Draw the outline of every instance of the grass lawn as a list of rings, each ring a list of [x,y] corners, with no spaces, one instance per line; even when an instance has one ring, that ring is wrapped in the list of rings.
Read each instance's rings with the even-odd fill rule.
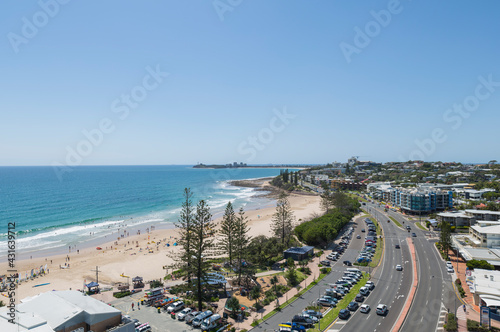
[[[359,293],[359,289],[365,285],[368,280],[367,274],[364,274],[363,278],[358,282],[342,300],[338,303],[336,307],[331,310],[321,319],[320,324],[323,330],[331,324],[338,316],[339,311],[346,308],[348,304],[354,300],[355,296]],[[310,332],[319,332],[323,331],[318,328],[318,324],[315,324],[314,328],[307,330]]]
[[[378,241],[376,250],[371,262],[370,261],[369,266],[373,268],[377,266],[378,266],[380,259],[381,259],[384,248],[384,239],[379,237],[379,241]],[[382,230],[379,224],[374,218],[370,218],[376,226],[377,228],[377,235],[382,235]]]
[[[396,219],[391,216],[389,216],[390,220],[392,220],[398,227],[402,227],[402,224],[397,221]]]
[[[348,193],[348,197],[349,196],[353,198],[358,199],[360,201],[364,202],[368,202],[367,200],[354,194]]]
[[[418,225],[416,226],[422,230],[427,231],[427,229],[423,226],[422,225],[420,222],[417,222],[414,224]]]

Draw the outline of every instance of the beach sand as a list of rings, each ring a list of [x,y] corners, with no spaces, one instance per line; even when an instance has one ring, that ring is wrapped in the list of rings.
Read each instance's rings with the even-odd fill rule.
[[[163,266],[172,264],[172,260],[169,256],[178,251],[180,247],[174,247],[173,244],[178,236],[176,229],[157,229],[148,234],[141,231],[141,235],[132,235],[118,240],[118,246],[113,241],[100,245],[104,250],[94,248],[82,249],[78,253],[74,250],[70,253],[43,258],[36,258],[16,261],[15,270],[24,272],[47,264],[50,273],[26,282],[22,282],[16,291],[16,299],[18,300],[44,292],[54,290],[82,289],[84,284],[96,280],[96,265],[99,270],[99,283],[102,287],[115,285],[121,283],[131,282],[132,277],[141,276],[146,281],[163,278],[167,273],[171,273],[172,269],[164,270]],[[296,223],[310,219],[312,215],[320,213],[320,196],[304,195],[294,193],[288,197],[296,218]],[[260,209],[245,211],[249,221],[249,235],[253,237],[260,235],[271,235],[271,220],[276,207],[267,207]],[[8,269],[7,262],[1,262],[0,267],[0,273],[5,274]],[[32,286],[44,283],[51,283],[48,285],[34,287]],[[217,225],[220,221],[221,217],[214,220]],[[69,268],[63,269],[64,265],[69,263]],[[121,277],[122,274],[130,277],[129,281],[127,277]],[[138,240],[139,247],[135,247]],[[161,245],[156,246],[159,240]],[[171,244],[167,248],[166,243]]]

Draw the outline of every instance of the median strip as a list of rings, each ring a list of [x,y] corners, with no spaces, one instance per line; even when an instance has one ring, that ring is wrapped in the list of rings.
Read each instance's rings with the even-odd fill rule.
[[[411,289],[408,297],[403,308],[403,310],[392,330],[392,332],[398,332],[401,328],[407,316],[415,295],[418,284],[418,276],[416,263],[415,248],[413,242],[410,238],[407,238],[409,248],[411,255],[413,270],[413,280]]]

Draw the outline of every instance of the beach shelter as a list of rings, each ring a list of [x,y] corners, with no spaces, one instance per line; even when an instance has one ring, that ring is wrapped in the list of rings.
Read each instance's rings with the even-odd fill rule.
[[[85,285],[89,290],[89,292],[94,292],[98,291],[99,284],[95,282],[91,282]]]
[[[139,276],[137,276],[132,279],[134,286],[134,288],[139,288],[144,287],[143,278]]]

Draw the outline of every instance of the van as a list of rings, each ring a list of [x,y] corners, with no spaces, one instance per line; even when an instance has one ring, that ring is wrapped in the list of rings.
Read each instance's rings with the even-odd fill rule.
[[[219,324],[221,320],[221,316],[219,314],[215,314],[205,319],[200,326],[201,330],[209,330],[215,328]]]
[[[361,274],[361,271],[359,269],[355,268],[347,268],[346,271],[355,273],[360,274]]]
[[[192,324],[195,327],[199,327],[202,323],[202,322],[213,314],[212,311],[208,310],[201,313],[193,319]]]

